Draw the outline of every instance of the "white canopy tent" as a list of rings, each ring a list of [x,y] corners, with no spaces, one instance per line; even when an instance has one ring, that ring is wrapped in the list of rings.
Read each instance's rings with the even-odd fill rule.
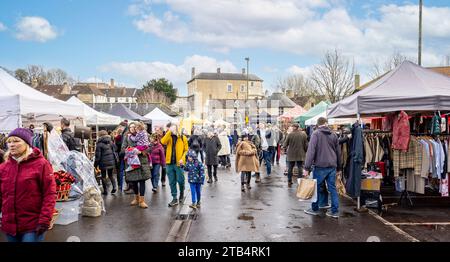
[[[86,121],[86,125],[96,126],[115,125],[119,125],[121,121],[120,117],[101,112],[97,111],[94,109],[90,107],[77,98],[78,97],[73,96],[66,102],[77,105],[81,105],[83,108],[83,115]]]
[[[157,107],[156,108],[144,116],[144,117],[149,119],[152,120],[152,131],[154,131],[156,127],[163,127],[169,123],[172,122],[177,122],[177,120],[163,112],[162,110]]]
[[[8,132],[18,127],[22,127],[22,120],[25,119],[32,120],[37,122],[52,121],[59,121],[63,117],[70,119],[74,119],[83,115],[83,110],[82,106],[69,103],[62,101],[42,93],[27,85],[21,82],[2,69],[0,69],[0,132]]]
[[[340,125],[353,124],[358,119],[354,118],[330,118],[326,120],[328,120],[328,124],[331,125]],[[323,112],[318,115],[305,121],[305,125],[308,126],[313,126],[317,124],[317,120],[321,117],[325,117],[326,119],[327,115],[326,112]]]

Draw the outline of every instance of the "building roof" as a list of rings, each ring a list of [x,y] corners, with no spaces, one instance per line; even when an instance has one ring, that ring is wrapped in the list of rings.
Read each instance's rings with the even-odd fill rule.
[[[123,88],[104,89],[101,90],[101,92],[103,92],[105,96],[110,97],[135,97],[137,94],[138,89],[134,88],[127,88],[121,87]]]
[[[246,81],[247,79],[247,74],[237,73],[202,73],[195,75],[188,83],[192,82],[196,79],[213,80],[239,80]],[[249,81],[260,81],[262,82],[263,80],[257,76],[253,74],[248,74]]]
[[[39,86],[35,87],[35,89],[50,96],[55,97],[61,94],[62,91],[64,87],[64,85],[42,85],[44,86]]]
[[[84,85],[74,85],[76,86],[72,87],[72,93],[81,94],[92,94],[100,96],[104,95],[100,90],[94,87],[92,87]]]
[[[287,96],[280,92],[274,92],[270,97],[269,95],[268,100],[277,101],[279,101],[279,107],[286,108],[294,108],[297,104],[287,97]]]

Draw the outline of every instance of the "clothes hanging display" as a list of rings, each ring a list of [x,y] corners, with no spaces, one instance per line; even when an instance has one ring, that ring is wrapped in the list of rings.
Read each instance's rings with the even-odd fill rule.
[[[348,194],[352,197],[356,197],[360,196],[361,184],[361,176],[364,157],[363,138],[363,133],[361,128],[360,128],[358,122],[352,126],[352,135],[351,139],[349,143],[350,147],[348,170],[348,178],[346,182],[346,190]]]
[[[410,127],[408,115],[403,111],[402,111],[397,115],[399,116],[394,117],[393,124],[393,131],[392,148],[394,149],[406,151],[408,150],[408,146],[410,137]]]

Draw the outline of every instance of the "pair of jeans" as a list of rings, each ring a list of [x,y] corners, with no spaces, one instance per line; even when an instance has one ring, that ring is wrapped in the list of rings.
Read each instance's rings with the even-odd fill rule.
[[[207,165],[207,168],[208,178],[212,179],[212,174],[215,177],[217,177],[217,171],[218,165]]]
[[[167,169],[165,165],[163,168],[162,166],[161,175],[161,182],[164,183],[165,183],[166,179],[166,175],[167,171],[166,173]]]
[[[292,182],[293,172],[294,166],[297,165],[298,171],[298,177],[301,177],[303,173],[303,167],[302,169],[303,163],[302,161],[288,161],[288,181],[291,182]]]
[[[158,188],[158,186],[160,174],[161,165],[159,164],[154,164],[151,171],[151,179],[152,185],[154,189]]]
[[[108,176],[112,184],[114,190],[116,190],[116,183],[115,179],[113,175],[113,170],[112,168],[110,169],[102,169],[101,172],[102,185],[105,193],[107,192],[107,183],[106,176]]]
[[[241,185],[246,185],[244,184],[250,185],[251,176],[251,172],[241,172]]]
[[[271,173],[271,161],[272,153],[269,151],[263,151],[263,158],[265,162],[267,174],[269,177]]]
[[[14,236],[8,234],[6,235],[8,243],[9,242],[41,242],[45,239],[44,238],[45,233],[42,234],[38,236],[36,232],[27,232],[29,233],[16,234],[18,235]]]
[[[135,195],[145,196],[145,180],[140,180],[142,181],[130,182]]]
[[[122,191],[123,187],[124,174],[125,166],[124,160],[120,160],[119,167],[117,174],[117,179],[119,190]]]
[[[313,173],[313,178],[317,180],[318,200],[312,204],[312,210],[317,211],[319,210],[319,203],[324,204],[325,196],[323,190],[321,190],[322,185],[325,181],[331,196],[331,213],[337,213],[339,208],[339,201],[338,194],[336,188],[336,168],[332,167],[326,168],[315,167]]]
[[[269,146],[269,151],[271,154],[271,162],[272,164],[276,163],[273,161],[275,161],[276,151],[277,147],[275,146]]]
[[[193,204],[199,203],[201,199],[201,188],[202,184],[200,183],[190,183],[190,185],[192,201]]]
[[[171,164],[166,167],[167,169],[167,174],[171,191],[171,194],[174,199],[177,199],[177,183],[179,186],[180,196],[184,196],[185,180],[185,178],[183,170],[175,164]]]

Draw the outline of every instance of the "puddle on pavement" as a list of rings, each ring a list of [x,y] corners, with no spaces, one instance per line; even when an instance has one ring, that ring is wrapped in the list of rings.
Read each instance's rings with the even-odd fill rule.
[[[243,220],[247,221],[254,220],[254,217],[247,214],[240,214],[238,217],[239,220]]]
[[[264,209],[261,208],[246,208],[244,209],[253,210],[259,210],[260,211]]]

